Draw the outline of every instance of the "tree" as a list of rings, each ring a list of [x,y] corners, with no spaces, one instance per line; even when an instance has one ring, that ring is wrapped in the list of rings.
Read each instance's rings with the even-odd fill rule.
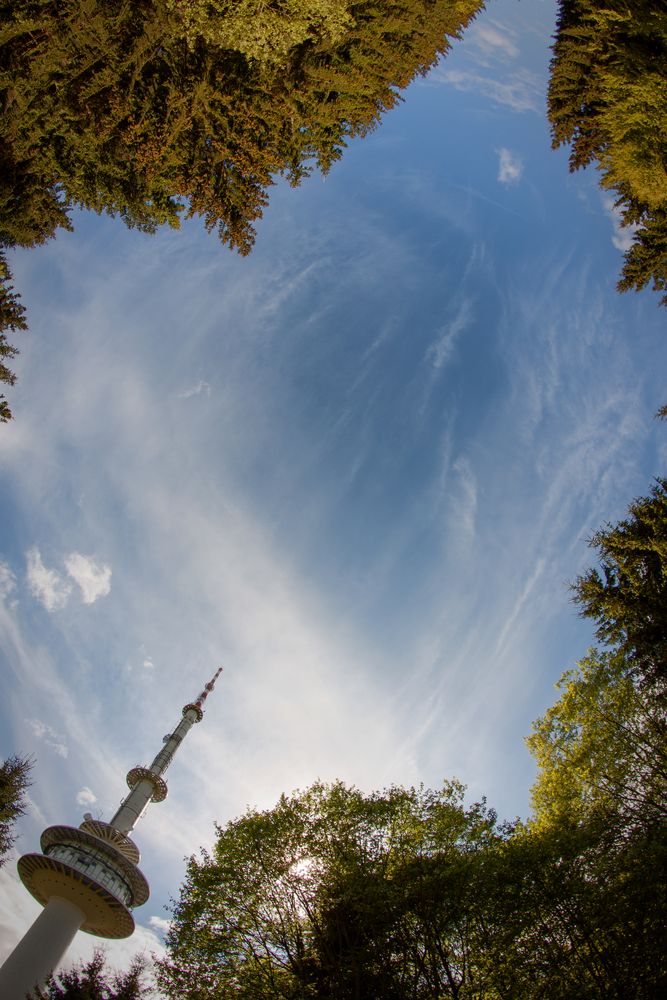
[[[6,759],[0,766],[0,868],[5,863],[7,854],[14,841],[13,828],[17,818],[25,813],[25,797],[26,791],[30,784],[30,774],[33,764],[32,760],[27,757],[12,756]]]
[[[578,995],[630,997],[652,999],[662,994],[667,980],[667,968],[657,929],[665,924],[667,889],[667,844],[664,833],[667,814],[667,727],[664,711],[646,685],[639,683],[633,663],[619,649],[590,651],[575,670],[566,672],[558,683],[562,695],[543,717],[535,722],[527,743],[538,764],[538,776],[532,791],[533,814],[525,836],[509,846],[511,851],[538,852],[539,864],[535,867],[542,887],[535,901],[545,940],[566,942],[559,952],[563,961],[568,950],[577,954],[574,966],[580,986],[571,988]],[[520,907],[530,920],[531,901],[523,899]],[[560,995],[550,988],[548,996]]]
[[[137,1000],[152,995],[152,991],[145,981],[145,962],[139,957],[135,958],[128,970],[122,973],[110,974],[107,969],[104,953],[97,950],[91,960],[52,976],[44,988],[33,995],[34,1000]]]
[[[394,788],[366,796],[339,783],[327,787],[318,783],[305,792],[282,798],[273,810],[249,813],[219,829],[214,852],[191,859],[168,939],[169,958],[158,966],[157,981],[168,997],[212,997],[230,994],[246,998],[360,998],[458,997],[469,974],[467,927],[460,900],[471,897],[461,866],[496,837],[495,816],[483,803],[464,809],[461,786],[452,781],[439,792]],[[435,898],[447,887],[437,920],[430,913]]]
[[[581,615],[597,622],[596,636],[602,642],[615,648],[627,658],[640,683],[649,685],[653,694],[664,705],[667,686],[667,480],[657,478],[649,496],[636,499],[629,507],[629,516],[615,525],[610,524],[594,534],[589,543],[600,555],[600,570],[593,568],[578,578],[573,586],[574,601],[579,605]]]
[[[0,359],[12,359],[18,352],[16,348],[8,342],[4,331],[9,330],[13,332],[26,329],[25,311],[11,285],[11,274],[4,257],[0,252]],[[10,385],[15,385],[16,377],[4,362],[0,360],[0,381]],[[12,416],[10,408],[5,396],[0,393],[0,422],[7,422]]]
[[[557,684],[561,694],[556,703],[535,723],[526,743],[538,763],[539,773],[532,791],[534,822],[541,827],[557,826],[563,821],[578,823],[601,820],[609,827],[621,828],[625,837],[629,831],[661,826],[667,818],[667,725],[662,707],[647,687],[638,683],[632,662],[622,652],[593,650],[578,665],[576,670],[566,672]]]
[[[560,0],[549,87],[548,108],[554,148],[564,143],[571,143],[570,170],[574,170],[595,162],[601,173],[601,185],[615,193],[623,224],[637,227],[633,243],[625,256],[619,290],[640,289],[652,282],[655,290],[667,291],[667,23],[664,5],[647,0],[609,0],[602,5],[593,0]],[[661,301],[667,305],[667,294]]]
[[[252,222],[259,217],[275,175],[283,174],[296,184],[316,165],[325,171],[340,154],[348,138],[368,132],[398,100],[397,88],[406,86],[415,75],[426,72],[481,6],[480,0],[395,0],[388,5],[377,0],[289,0],[268,7],[253,0],[240,3],[162,0],[130,5],[118,0],[101,5],[93,0],[23,0],[0,4],[0,91],[3,100],[4,178],[0,207],[0,238],[9,245],[32,245],[53,234],[74,204],[120,216],[129,224],[150,231],[163,224],[177,225],[182,216],[200,215],[231,246],[247,253],[253,241]]]
[[[394,788],[367,796],[338,783],[282,798],[273,810],[249,813],[219,830],[213,854],[191,859],[167,942],[168,959],[158,965],[157,982],[168,998],[211,1000],[225,995],[256,1000],[495,1000],[570,1000],[656,1000],[666,973],[658,929],[665,923],[665,844],[656,827],[627,828],[624,837],[599,809],[586,814],[550,813],[550,822],[498,826],[483,804],[463,808],[461,786],[452,783],[439,792]]]

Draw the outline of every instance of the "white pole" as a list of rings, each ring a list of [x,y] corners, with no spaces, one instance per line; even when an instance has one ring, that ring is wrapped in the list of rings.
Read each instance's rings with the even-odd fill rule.
[[[42,987],[50,975],[57,969],[74,937],[85,919],[85,913],[68,900],[58,896],[51,896],[46,906],[0,969],[0,1000],[24,1000],[37,986]]]

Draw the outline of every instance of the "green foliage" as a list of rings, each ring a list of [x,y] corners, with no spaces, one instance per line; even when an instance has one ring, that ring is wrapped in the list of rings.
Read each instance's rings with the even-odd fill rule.
[[[637,499],[629,506],[629,516],[614,526],[610,525],[596,533],[588,543],[599,553],[601,566],[590,570],[578,578],[573,588],[575,600],[582,616],[592,618],[597,624],[596,636],[605,644],[614,646],[628,659],[639,682],[650,685],[654,696],[664,705],[667,679],[667,480],[658,478],[649,496]]]
[[[667,980],[667,967],[658,929],[665,926],[667,889],[667,739],[665,653],[667,542],[667,482],[658,479],[649,496],[633,501],[627,518],[596,533],[590,543],[600,554],[602,572],[594,568],[578,579],[573,590],[584,615],[597,621],[597,635],[606,648],[591,650],[575,669],[565,673],[558,684],[561,696],[542,718],[535,722],[527,743],[538,764],[538,777],[532,791],[533,817],[526,831],[528,844],[554,845],[552,867],[573,884],[548,890],[562,894],[557,913],[579,958],[585,958],[583,966],[591,992],[576,990],[577,995],[653,998],[663,994]]]
[[[95,0],[26,0],[0,4],[0,92],[3,104],[4,178],[0,196],[0,240],[28,245],[46,238],[67,221],[67,208],[73,204],[121,216],[127,224],[149,231],[163,224],[177,225],[183,215],[200,215],[230,246],[247,253],[254,238],[252,223],[260,216],[274,177],[282,173],[296,184],[315,164],[325,171],[340,154],[348,137],[366,132],[397,99],[397,89],[428,68],[481,5],[479,1],[395,0],[390,4],[369,1],[353,5],[340,0],[290,0],[266,6],[256,0],[182,3],[170,0],[131,4],[116,0],[101,4]]]
[[[352,0],[282,0],[278,3],[268,5],[260,0],[167,0],[167,7],[178,14],[182,22],[185,36],[192,46],[200,38],[223,48],[240,52],[248,59],[268,63],[286,63],[292,49],[306,43],[323,42],[329,45],[341,41],[347,28],[352,22]]]
[[[633,245],[626,254],[619,290],[640,289],[652,282],[655,289],[667,291],[667,41],[667,9],[651,0],[608,0],[603,6],[593,0],[559,0],[559,13],[551,72],[548,106],[554,146],[571,142],[571,170],[596,162],[601,174],[601,185],[615,192],[624,223],[638,226]]]
[[[25,311],[19,300],[19,296],[15,293],[11,284],[12,277],[3,254],[0,252],[0,381],[13,386],[16,380],[15,376],[5,363],[3,359],[12,359],[18,354],[17,349],[8,342],[5,331],[25,330],[27,326],[25,319]],[[4,395],[0,394],[0,422],[7,422],[12,416],[8,403]]]
[[[191,859],[168,939],[168,958],[158,966],[158,982],[167,997],[180,1000],[210,1000],[221,997],[286,1000],[445,1000],[536,1000],[540,998],[598,1000],[658,997],[666,969],[657,930],[665,920],[665,841],[654,824],[626,830],[620,838],[598,811],[583,822],[560,812],[553,822],[500,828],[482,803],[465,809],[460,785],[451,782],[441,792],[395,788],[366,796],[339,783],[283,798],[272,811],[250,812],[219,830],[214,852]]]
[[[191,859],[168,939],[169,959],[160,965],[157,982],[169,997],[198,998],[219,996],[295,998],[299,997],[376,998],[455,996],[468,972],[467,931],[459,900],[471,895],[463,870],[470,859],[497,838],[494,815],[481,804],[464,809],[460,784],[450,782],[440,792],[395,788],[367,796],[339,783],[329,786],[317,784],[305,792],[281,799],[274,810],[250,813],[219,830],[213,854]],[[445,910],[432,915],[434,895],[447,889]]]
[[[35,1000],[138,1000],[152,995],[152,991],[145,983],[145,962],[139,957],[135,958],[127,972],[111,975],[106,968],[106,961],[103,951],[96,951],[92,959],[88,962],[60,972],[49,980],[44,989],[33,995]]]
[[[660,703],[645,685],[639,685],[631,662],[622,653],[591,650],[575,670],[566,672],[557,685],[562,695],[542,718],[536,721],[527,743],[540,769],[532,794],[535,822],[541,827],[557,827],[565,822],[582,823],[598,821],[628,829],[658,825],[667,820],[667,724]]]
[[[5,760],[0,766],[0,868],[5,863],[7,854],[14,841],[13,828],[17,818],[25,812],[25,793],[30,784],[30,774],[32,767],[32,759],[14,756]]]
[[[663,839],[656,830],[617,840],[604,823],[572,824],[565,819],[550,827],[520,826],[489,859],[484,880],[477,883],[477,892],[485,894],[486,918],[483,925],[486,935],[481,941],[489,981],[497,991],[478,995],[530,1000],[547,997],[551,1000],[610,1000],[654,1000],[661,995],[667,971],[659,932],[665,921],[666,858]]]

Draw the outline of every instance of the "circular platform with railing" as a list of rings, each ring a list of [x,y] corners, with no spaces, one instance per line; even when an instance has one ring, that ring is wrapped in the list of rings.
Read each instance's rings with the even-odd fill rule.
[[[139,852],[130,839],[114,831],[121,843],[115,844],[109,834],[108,824],[99,824],[101,836],[92,829],[97,821],[87,821],[81,828],[54,825],[43,832],[41,839],[42,854],[26,854],[18,861],[18,871],[24,885],[39,902],[45,905],[52,896],[59,896],[78,906],[86,918],[80,929],[97,936],[108,938],[123,938],[132,934],[135,925],[129,908],[143,904],[149,897],[148,883],[134,861]]]

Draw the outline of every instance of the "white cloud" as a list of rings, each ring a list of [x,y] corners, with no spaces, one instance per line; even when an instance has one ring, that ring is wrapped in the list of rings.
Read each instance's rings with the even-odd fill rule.
[[[91,557],[85,556],[77,552],[73,553],[65,559],[65,566],[68,574],[80,588],[83,602],[87,604],[92,604],[99,598],[110,593],[112,569],[106,565],[98,565]]]
[[[26,553],[27,567],[26,578],[31,594],[40,601],[47,611],[52,612],[63,608],[66,604],[71,593],[71,586],[57,571],[44,566],[39,549],[35,546]]]
[[[3,599],[9,596],[16,588],[16,577],[6,562],[0,560],[0,599]]]
[[[505,78],[497,79],[474,71],[451,69],[443,67],[435,70],[429,80],[453,86],[456,90],[464,92],[475,92],[490,99],[493,103],[507,107],[517,112],[542,112],[544,103],[544,86],[539,76],[528,69],[518,70]]]
[[[151,657],[147,656],[142,663],[143,669],[150,670],[154,669],[154,663]]]
[[[519,54],[519,48],[515,40],[516,34],[499,25],[494,26],[494,23],[477,23],[472,26],[467,37],[469,42],[475,45],[484,55],[508,59],[516,59]]]
[[[453,321],[442,328],[439,332],[436,341],[428,348],[426,355],[435,369],[441,369],[450,358],[460,334],[469,326],[472,315],[471,302],[466,298],[461,304]]]
[[[68,755],[68,749],[64,735],[59,733],[49,725],[38,719],[30,719],[26,720],[34,735],[37,739],[41,740],[57,754],[66,759]]]
[[[42,826],[46,825],[47,821],[44,813],[35,800],[31,797],[29,793],[25,793],[26,811]]]
[[[460,540],[469,542],[474,539],[478,500],[477,480],[470,462],[466,457],[460,457],[453,463],[453,469],[458,475],[456,486],[453,492],[453,523],[459,535]]]
[[[501,630],[496,646],[496,655],[501,651],[507,640],[519,616],[522,612],[529,598],[539,581],[545,569],[545,562],[544,558],[540,558],[522,590],[516,599],[510,613]]]
[[[211,387],[209,383],[203,380],[201,380],[193,386],[184,390],[178,394],[178,398],[187,399],[200,394],[205,393],[206,395],[210,395]]]
[[[161,917],[154,915],[150,917],[148,922],[150,927],[154,929],[160,933],[165,934],[170,930],[171,925],[171,921]]]
[[[90,788],[85,786],[80,789],[76,796],[76,803],[83,806],[91,805],[97,802],[97,798]]]
[[[629,250],[633,243],[638,226],[631,224],[623,227],[621,210],[616,207],[614,197],[606,194],[603,198],[603,206],[606,213],[610,219],[613,227],[612,242],[617,249],[625,253]]]
[[[523,162],[519,156],[505,147],[496,150],[499,156],[498,182],[505,184],[517,183],[520,179],[523,173]]]

